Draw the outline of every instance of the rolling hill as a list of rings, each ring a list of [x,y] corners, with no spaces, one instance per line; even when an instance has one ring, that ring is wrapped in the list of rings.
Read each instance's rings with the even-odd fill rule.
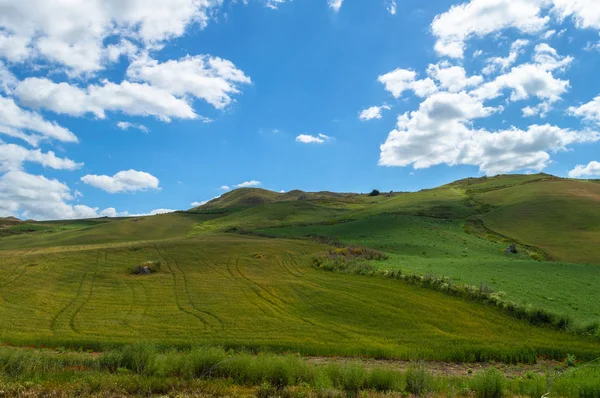
[[[417,192],[379,195],[292,192],[278,193],[257,189],[239,189],[189,211],[149,217],[23,223],[31,226],[17,234],[0,237],[0,340],[18,344],[75,345],[99,347],[143,340],[175,346],[195,344],[234,347],[260,347],[271,350],[294,350],[313,355],[366,355],[387,358],[469,361],[477,360],[530,361],[540,354],[562,359],[568,352],[584,359],[600,356],[598,338],[536,326],[510,315],[508,310],[479,301],[471,301],[372,273],[367,276],[323,271],[312,266],[316,257],[342,246],[370,247],[383,253],[385,260],[368,262],[375,269],[450,277],[453,284],[486,285],[523,308],[536,308],[571,317],[578,328],[599,321],[598,296],[597,226],[600,215],[597,204],[600,183],[566,180],[546,175],[515,175],[463,180],[434,189]],[[134,266],[149,262],[158,266],[152,275],[133,275]],[[504,253],[508,243],[516,242],[518,254]]]

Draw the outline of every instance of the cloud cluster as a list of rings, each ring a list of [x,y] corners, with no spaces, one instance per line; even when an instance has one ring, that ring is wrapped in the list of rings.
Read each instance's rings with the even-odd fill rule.
[[[91,218],[99,216],[98,209],[83,205],[72,205],[65,202],[76,199],[67,185],[55,179],[49,179],[43,176],[29,174],[23,171],[13,170],[0,176],[0,216],[10,216],[19,215],[24,218],[39,219],[37,220]]]
[[[10,214],[57,218],[85,217],[99,215],[127,215],[110,208],[98,213],[96,208],[67,204],[76,198],[61,181],[25,173],[24,164],[33,163],[58,170],[75,170],[83,164],[37,147],[53,142],[78,143],[78,138],[74,132],[48,119],[48,112],[75,117],[91,116],[104,120],[114,113],[144,117],[151,116],[165,122],[175,119],[187,119],[207,123],[212,119],[198,114],[194,108],[194,100],[204,101],[220,111],[235,101],[243,87],[252,83],[250,77],[228,60],[205,54],[158,61],[152,57],[171,41],[184,35],[191,26],[202,29],[216,16],[224,0],[71,0],[67,2],[56,0],[24,0],[19,1],[0,1],[0,135],[28,143],[32,149],[0,141],[0,178],[22,183],[13,187],[16,191],[25,186],[53,187],[57,193],[53,213],[41,206],[38,212],[32,207],[42,202],[32,200],[10,201]],[[158,189],[158,179],[148,173],[128,169],[112,176],[91,174],[82,177],[82,181],[112,193]],[[113,81],[102,78],[102,73],[119,61],[127,62],[128,66],[123,81]],[[148,129],[144,124],[121,121],[115,123],[120,130],[136,129],[148,133]],[[17,78],[11,69],[20,68],[25,76],[35,70],[35,77]],[[12,195],[3,184],[4,201]]]
[[[431,25],[432,32],[436,38],[435,50],[439,55],[454,58],[463,58],[467,43],[471,38],[482,37],[511,28],[524,34],[529,35],[543,33],[553,16],[561,20],[571,17],[579,28],[585,28],[600,29],[600,14],[596,0],[473,0],[451,7],[448,11],[436,16]]]
[[[398,99],[404,92],[412,92],[423,99],[418,109],[399,116],[396,127],[381,146],[380,166],[412,166],[416,169],[442,164],[451,165],[475,165],[484,173],[493,174],[523,170],[540,171],[550,163],[552,153],[568,150],[570,144],[600,141],[600,132],[588,129],[580,131],[548,124],[532,124],[522,128],[512,126],[496,130],[482,127],[485,119],[504,112],[505,107],[517,102],[530,101],[522,110],[523,117],[546,117],[570,89],[570,81],[560,76],[573,64],[573,57],[559,55],[557,51],[546,43],[538,43],[531,53],[530,61],[519,63],[534,34],[547,39],[564,33],[546,29],[552,19],[573,18],[575,25],[581,28],[600,29],[600,11],[593,0],[471,0],[454,6],[434,19],[431,25],[432,32],[436,38],[435,50],[444,60],[427,68],[427,79],[417,80],[417,71],[399,68],[377,78],[388,92]],[[471,39],[495,34],[511,28],[525,36],[516,40],[511,44],[508,55],[487,58],[481,75],[468,76],[460,61]],[[568,114],[600,125],[600,96],[587,103],[568,108]],[[592,175],[596,166],[593,162],[586,166],[579,166],[569,174]],[[419,92],[414,86],[429,86],[427,92]],[[474,50],[474,57],[481,56],[484,51]],[[495,99],[496,106],[486,105]],[[429,79],[433,84],[425,83]]]
[[[600,133],[592,131],[576,131],[547,124],[541,125],[533,124],[524,129],[513,127],[497,130],[474,127],[478,121],[503,112],[504,105],[487,106],[486,102],[502,96],[508,91],[508,102],[515,102],[535,98],[542,101],[536,105],[523,108],[524,116],[545,116],[552,108],[552,104],[560,100],[570,87],[569,81],[558,78],[554,74],[563,72],[572,62],[572,57],[562,57],[548,44],[538,44],[533,53],[531,62],[510,67],[516,60],[516,56],[511,56],[507,59],[491,59],[487,61],[488,65],[499,65],[498,71],[504,72],[487,81],[481,76],[468,77],[462,66],[451,65],[447,60],[427,68],[429,77],[437,82],[438,91],[427,96],[420,105],[418,110],[400,115],[396,126],[382,146],[379,164],[385,166],[412,166],[416,169],[425,168],[440,164],[477,166],[483,173],[494,174],[523,170],[541,171],[551,162],[551,153],[567,150],[568,146],[575,143],[595,142],[600,140]],[[591,102],[570,110],[571,114],[593,120],[600,115],[596,102]],[[389,80],[380,78],[386,89],[396,95],[407,89],[407,85],[390,89]],[[402,81],[412,84],[415,80],[416,72],[404,73]],[[511,53],[516,54],[525,44],[521,42],[511,46]],[[397,70],[391,74],[399,75]]]

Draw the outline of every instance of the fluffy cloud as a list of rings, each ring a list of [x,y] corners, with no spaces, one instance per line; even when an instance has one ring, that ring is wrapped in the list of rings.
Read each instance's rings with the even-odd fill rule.
[[[475,87],[479,85],[483,82],[483,76],[475,76],[467,77],[465,69],[460,66],[453,66],[446,62],[441,62],[434,65],[429,65],[428,70],[428,75],[439,82],[441,87],[451,92],[458,92],[467,87]]]
[[[473,134],[467,123],[471,120],[488,116],[495,112],[494,108],[485,107],[482,103],[467,94],[463,93],[436,93],[421,103],[419,110],[410,113],[406,113],[398,118],[397,128],[390,133],[385,143],[381,145],[380,165],[387,166],[407,166],[413,164],[415,168],[424,168],[443,163],[453,164],[458,156],[459,149],[457,144],[469,138]]]
[[[515,63],[520,55],[524,52],[524,48],[529,44],[529,40],[519,39],[511,44],[509,55],[506,57],[496,57],[488,58],[486,67],[481,71],[487,75],[494,73],[499,70],[504,72]]]
[[[368,121],[374,119],[381,119],[382,117],[382,111],[384,110],[388,110],[392,109],[390,107],[386,105],[381,105],[383,106],[373,106],[364,110],[360,112],[359,117],[360,121]]]
[[[448,11],[435,17],[431,25],[432,31],[437,39],[435,50],[439,55],[455,58],[463,58],[466,45],[466,41],[473,37],[480,37],[509,28],[514,28],[524,33],[537,33],[544,29],[549,20],[549,16],[542,16],[542,4],[548,2],[545,0],[473,0],[465,3],[451,7]]]
[[[220,189],[225,190],[229,190],[231,189],[230,186],[226,185],[224,185],[220,187]]]
[[[12,72],[0,61],[0,92],[8,93],[8,95],[17,84],[19,82]]]
[[[425,168],[440,164],[453,165],[474,165],[487,174],[496,174],[526,169],[538,171],[546,167],[550,160],[549,152],[565,150],[567,146],[574,143],[599,141],[600,137],[599,133],[574,131],[550,125],[532,125],[526,130],[514,128],[493,132],[483,129],[472,128],[473,121],[489,116],[499,109],[486,107],[477,99],[462,91],[461,93],[438,93],[425,100],[420,106],[419,110],[399,116],[397,128],[391,132],[381,148],[380,165],[387,166],[412,166],[416,169]]]
[[[121,129],[121,130],[136,129],[146,133],[150,131],[149,130],[145,125],[135,123],[120,121],[118,122],[117,123],[117,127]]]
[[[319,134],[316,136],[314,136],[306,134],[301,134],[296,137],[296,142],[307,144],[320,144],[324,143],[333,139],[333,138],[328,136],[324,134]]]
[[[395,98],[399,98],[405,91],[413,91],[418,97],[425,97],[438,91],[435,83],[432,79],[428,78],[420,80],[416,80],[417,75],[415,71],[406,69],[399,68],[391,72],[385,74],[378,77],[378,81],[384,85],[385,89],[391,93]]]
[[[236,185],[237,188],[244,188],[260,186],[261,184],[261,182],[256,180],[250,180],[252,181],[247,181]]]
[[[115,60],[114,49],[104,45],[106,37],[116,35],[136,41],[145,46],[158,46],[162,41],[183,35],[187,26],[194,23],[203,28],[208,23],[211,13],[221,5],[222,0],[171,0],[167,2],[162,0],[72,0],[67,2],[55,0],[0,1],[0,55],[14,62],[40,57],[64,66],[72,73],[92,73],[102,69],[107,61]],[[121,52],[131,51],[121,49]]]
[[[21,170],[24,162],[32,162],[37,163],[45,167],[49,167],[54,169],[69,170],[75,170],[83,165],[66,158],[58,158],[53,151],[43,152],[39,149],[34,150],[30,150],[15,144],[4,144],[0,142],[0,172],[4,172],[12,170]]]
[[[151,189],[159,189],[159,180],[151,174],[134,170],[129,170],[125,171],[121,171],[112,176],[102,175],[87,175],[82,177],[80,180],[87,184],[106,191],[110,193],[129,192]]]
[[[22,109],[16,104],[12,98],[7,98],[0,95],[0,133],[17,138],[23,139],[30,144],[35,145],[43,138],[50,138],[65,142],[78,142],[77,137],[69,130],[53,122],[46,121],[42,116],[35,112],[27,111]]]
[[[16,216],[41,220],[58,219],[92,218],[98,216],[98,209],[83,205],[73,205],[66,202],[75,199],[68,186],[54,179],[49,179],[42,176],[29,174],[22,171],[16,170],[7,172],[0,177],[0,216]]]
[[[457,58],[463,58],[467,40],[473,37],[481,37],[511,28],[526,34],[540,33],[544,31],[551,17],[556,17],[561,21],[569,16],[574,20],[577,27],[584,28],[600,29],[600,12],[596,0],[472,0],[462,4],[453,6],[446,12],[437,16],[430,26],[436,38],[435,50],[439,55]]]
[[[343,2],[343,0],[328,0],[328,6],[336,12],[338,12],[342,6]]]
[[[572,17],[579,28],[585,28],[600,29],[600,10],[597,1],[593,0],[551,0],[554,4],[554,12],[558,14],[560,18]]]
[[[484,84],[472,93],[477,97],[483,99],[492,99],[501,95],[502,91],[507,89],[511,91],[510,99],[513,101],[524,100],[532,97],[536,97],[550,103],[555,102],[561,99],[561,95],[565,93],[569,87],[569,81],[556,78],[552,72],[556,70],[564,70],[572,61],[572,57],[560,57],[553,48],[545,44],[536,46],[534,57],[534,63],[526,63],[513,67],[508,73],[500,75],[493,80]]]
[[[600,176],[600,162],[596,161],[592,161],[587,165],[577,165],[574,169],[569,171],[568,176],[572,178],[578,178],[590,176],[596,177]]]
[[[44,108],[57,113],[78,116],[91,113],[100,118],[105,118],[105,111],[119,111],[130,115],[147,116],[151,115],[167,121],[171,118],[193,119],[197,116],[189,104],[183,99],[177,98],[167,91],[147,84],[134,83],[126,81],[118,84],[103,80],[102,85],[90,85],[85,89],[66,83],[55,83],[45,78],[27,78],[16,86],[15,94],[24,105],[34,108]]]
[[[587,121],[591,121],[600,124],[600,96],[597,96],[591,101],[578,107],[573,106],[568,109],[568,113],[574,116],[580,117]]]
[[[239,84],[251,84],[251,79],[240,70],[230,61],[207,55],[188,56],[178,60],[171,60],[161,63],[146,56],[140,58],[131,63],[126,73],[132,80],[147,82],[176,96],[180,97],[190,95],[204,100],[220,110],[232,102],[231,96],[240,93]]]

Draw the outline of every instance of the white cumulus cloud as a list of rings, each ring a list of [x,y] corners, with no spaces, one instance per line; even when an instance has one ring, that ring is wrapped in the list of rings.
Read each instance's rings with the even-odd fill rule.
[[[261,184],[261,182],[257,180],[249,180],[251,181],[246,181],[236,185],[237,188],[244,188],[260,186]]]
[[[333,138],[324,134],[319,134],[315,136],[306,134],[301,134],[296,137],[296,142],[307,144],[322,144],[333,139]]]
[[[596,161],[592,161],[586,165],[578,165],[573,169],[568,172],[568,176],[571,178],[592,177],[600,177],[600,162]]]
[[[131,169],[132,170],[121,171],[112,176],[102,175],[85,175],[80,180],[87,184],[106,191],[110,193],[131,192],[152,189],[159,189],[159,180],[151,174]]]
[[[232,103],[232,95],[240,93],[240,85],[246,85],[251,83],[251,79],[247,76],[230,61],[207,55],[199,55],[193,56],[189,55],[178,60],[171,60],[161,63],[146,56],[138,58],[132,62],[127,71],[128,77],[135,81],[143,81],[149,83],[153,86],[164,90],[176,96],[181,97],[188,95],[204,100],[219,110]]]
[[[385,110],[390,110],[391,108],[387,105],[383,105],[381,106],[373,106],[364,110],[360,112],[359,117],[360,121],[368,121],[374,119],[381,119],[382,117],[382,111]]]

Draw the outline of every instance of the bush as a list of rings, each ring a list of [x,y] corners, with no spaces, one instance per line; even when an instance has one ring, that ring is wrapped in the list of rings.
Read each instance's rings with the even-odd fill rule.
[[[366,380],[366,371],[363,365],[357,364],[347,365],[341,366],[337,364],[333,364],[325,367],[325,372],[330,379],[334,387],[349,392],[354,392],[354,393],[363,388]]]
[[[137,344],[125,346],[122,351],[121,366],[139,374],[144,374],[148,373],[153,369],[156,359],[157,354],[154,346],[146,343],[137,343]]]
[[[375,197],[373,196],[378,196],[380,195],[380,191],[376,189],[374,189],[374,190],[370,192],[368,196]]]
[[[472,387],[477,398],[500,398],[504,396],[504,390],[506,382],[505,378],[501,371],[495,368],[491,368],[474,377]]]
[[[379,391],[398,391],[402,390],[402,378],[400,373],[389,369],[381,368],[375,368],[371,370],[371,371],[365,384],[365,388],[374,390]]]
[[[417,396],[425,395],[432,390],[433,377],[426,369],[423,363],[419,363],[417,364],[412,364],[408,369],[406,373],[406,391]]]

